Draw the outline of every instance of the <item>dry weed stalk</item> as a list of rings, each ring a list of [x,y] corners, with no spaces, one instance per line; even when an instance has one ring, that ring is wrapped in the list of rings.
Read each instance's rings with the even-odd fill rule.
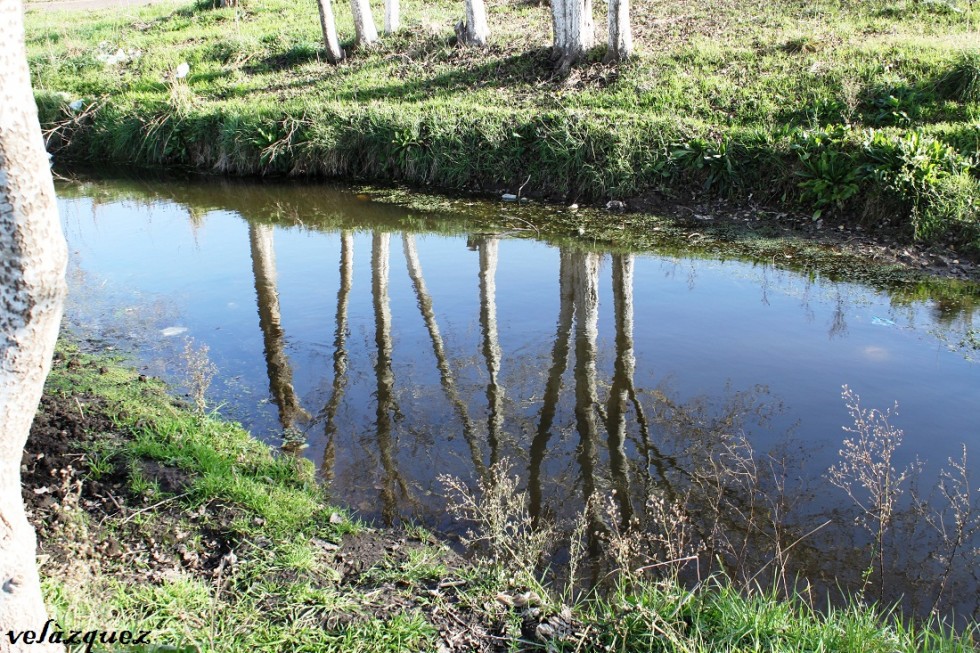
[[[438,479],[448,491],[448,508],[453,517],[475,523],[477,530],[469,529],[462,543],[467,546],[483,547],[491,563],[506,571],[515,579],[528,584],[537,584],[536,570],[548,552],[555,535],[553,528],[542,525],[534,528],[528,508],[527,492],[518,491],[519,477],[511,474],[512,466],[508,459],[502,459],[490,468],[487,477],[479,481],[479,491],[475,494],[459,478],[441,474]]]
[[[206,395],[212,381],[218,371],[216,365],[209,359],[209,347],[205,344],[195,347],[193,338],[188,338],[185,342],[185,346],[181,356],[185,371],[186,387],[196,409],[199,413],[203,413],[207,406]]]
[[[964,443],[961,458],[955,461],[951,456],[948,460],[951,469],[942,469],[937,489],[945,501],[943,509],[926,512],[925,520],[937,533],[942,541],[944,553],[936,553],[935,557],[943,566],[936,597],[932,609],[933,613],[937,611],[941,602],[952,572],[955,560],[960,555],[969,556],[970,551],[964,551],[975,538],[980,529],[980,518],[975,507],[971,489],[967,463],[967,451]]]
[[[830,483],[846,492],[861,511],[858,520],[874,538],[874,547],[868,579],[876,561],[879,577],[879,598],[884,591],[884,543],[885,535],[892,523],[898,500],[903,490],[901,485],[919,470],[920,465],[915,463],[897,471],[893,464],[893,458],[902,441],[903,431],[891,425],[889,419],[897,413],[897,404],[883,412],[876,409],[861,408],[859,396],[845,384],[841,393],[853,421],[853,426],[843,426],[844,431],[855,435],[845,440],[839,454],[841,459],[829,469],[826,476]]]

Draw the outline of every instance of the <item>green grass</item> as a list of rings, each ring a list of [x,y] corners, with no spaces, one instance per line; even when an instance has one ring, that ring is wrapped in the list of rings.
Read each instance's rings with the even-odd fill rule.
[[[712,4],[643,0],[632,7],[638,57],[620,66],[601,65],[602,46],[565,79],[556,77],[548,54],[550,20],[547,7],[509,0],[490,8],[492,42],[486,51],[461,50],[452,43],[452,26],[462,9],[448,0],[402,3],[404,29],[369,51],[352,51],[344,64],[332,67],[323,60],[314,1],[246,0],[237,8],[213,9],[208,2],[70,15],[32,12],[27,16],[28,50],[42,121],[53,129],[50,147],[76,158],[188,166],[234,174],[281,174],[395,180],[454,189],[517,190],[562,200],[626,198],[660,189],[681,197],[702,193],[794,205],[807,211],[896,228],[921,242],[954,242],[980,252],[980,113],[978,55],[980,8],[963,0],[818,2],[731,0]],[[346,4],[335,7],[342,41],[354,35]],[[80,117],[65,106],[77,98],[99,109]],[[140,55],[117,65],[102,61],[119,49]],[[184,60],[192,69],[184,82],[167,77]]]

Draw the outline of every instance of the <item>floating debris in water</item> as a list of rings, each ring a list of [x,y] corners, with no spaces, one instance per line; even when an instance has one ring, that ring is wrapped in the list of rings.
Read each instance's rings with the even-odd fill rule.
[[[179,335],[185,333],[189,330],[185,327],[172,326],[160,330],[160,332],[163,337],[171,337]]]
[[[871,324],[879,326],[894,326],[897,324],[894,321],[886,318],[882,318],[877,316],[873,316]]]

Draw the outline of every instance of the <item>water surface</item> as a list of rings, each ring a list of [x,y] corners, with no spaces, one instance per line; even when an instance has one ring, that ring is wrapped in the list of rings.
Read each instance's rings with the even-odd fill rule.
[[[184,386],[203,346],[218,371],[207,400],[272,444],[295,443],[317,466],[333,498],[368,518],[390,523],[411,520],[449,531],[459,527],[446,515],[442,473],[474,483],[496,462],[507,458],[526,489],[535,519],[556,520],[575,515],[591,495],[613,496],[617,515],[591,514],[599,528],[613,519],[656,521],[648,496],[686,503],[693,514],[715,516],[697,525],[703,537],[724,529],[726,544],[710,551],[756,572],[778,547],[793,545],[793,568],[832,585],[841,578],[854,589],[868,563],[868,535],[853,524],[860,514],[844,492],[826,482],[825,471],[836,462],[850,417],[840,394],[846,383],[868,408],[900,405],[891,422],[906,433],[893,463],[897,469],[922,459],[921,492],[926,495],[947,460],[975,447],[980,429],[980,367],[975,362],[974,299],[919,298],[908,292],[833,282],[755,262],[687,258],[671,253],[605,252],[586,242],[548,243],[503,232],[466,230],[466,215],[431,215],[378,203],[347,189],[306,185],[253,186],[225,182],[94,181],[60,186],[60,207],[71,252],[71,300],[66,322],[82,335],[135,351],[140,366]],[[902,520],[892,525],[885,600],[902,596],[920,612],[933,606],[942,541],[904,494]],[[939,606],[976,610],[975,554],[961,547]],[[750,459],[756,480],[745,481]]]

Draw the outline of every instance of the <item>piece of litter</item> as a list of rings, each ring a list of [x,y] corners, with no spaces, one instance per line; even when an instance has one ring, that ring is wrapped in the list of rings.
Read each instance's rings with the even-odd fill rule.
[[[160,333],[164,337],[170,337],[179,335],[184,333],[189,330],[185,327],[180,327],[174,326],[161,329]]]
[[[886,318],[882,318],[877,316],[873,316],[871,322],[873,325],[884,326],[895,326],[896,322]]]
[[[515,201],[518,197],[514,194],[506,193],[501,196],[502,201]]]
[[[68,104],[69,109],[73,111],[78,111],[82,109],[84,105],[84,99],[78,99]]]
[[[180,79],[185,78],[188,74],[190,68],[188,62],[184,62],[177,66],[175,73],[175,78]]]

